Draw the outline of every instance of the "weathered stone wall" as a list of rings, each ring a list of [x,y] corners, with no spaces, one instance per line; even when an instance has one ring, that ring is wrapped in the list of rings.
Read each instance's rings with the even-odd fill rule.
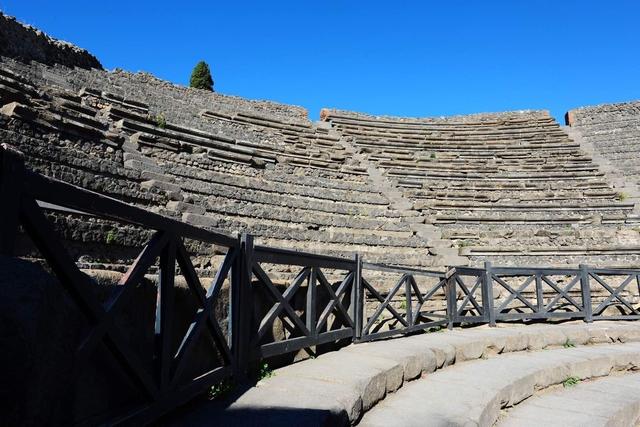
[[[579,133],[584,142],[592,146],[593,150],[609,162],[616,172],[621,174],[627,178],[631,184],[637,186],[640,181],[640,101],[583,107],[569,111],[565,117],[566,124]],[[630,193],[622,196],[629,197]]]
[[[10,57],[22,61],[35,61],[49,65],[60,64],[69,67],[78,67],[86,69],[102,69],[100,62],[88,52],[69,43],[51,38],[40,30],[30,26],[22,24],[15,19],[0,12],[0,56]]]

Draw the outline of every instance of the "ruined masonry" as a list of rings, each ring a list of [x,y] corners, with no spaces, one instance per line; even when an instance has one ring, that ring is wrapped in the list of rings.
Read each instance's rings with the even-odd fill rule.
[[[568,112],[563,127],[546,111],[521,111],[432,118],[383,117],[324,108],[318,122],[311,121],[305,108],[268,101],[256,101],[178,86],[146,74],[106,69],[87,51],[53,38],[0,13],[0,141],[20,150],[28,169],[176,220],[228,235],[252,234],[256,244],[352,259],[358,253],[367,263],[426,270],[438,275],[449,267],[481,267],[486,261],[499,266],[640,267],[640,102],[578,108]],[[533,425],[539,415],[548,426],[559,419],[557,401],[567,403],[613,388],[640,391],[638,375],[622,375],[639,368],[639,328],[634,322],[497,328],[422,335],[392,341],[360,344],[282,368],[274,378],[261,382],[230,406],[204,405],[165,421],[180,426],[186,421],[252,424],[251,408],[266,410],[262,425],[300,424],[321,425],[419,425],[427,418],[435,425]],[[32,411],[28,405],[52,406],[49,393],[65,394],[62,385],[74,368],[68,355],[81,329],[80,318],[63,295],[52,292],[52,278],[36,265],[42,258],[26,235],[20,235],[16,250],[20,260],[0,258],[4,272],[0,311],[15,323],[21,343],[4,356],[20,361],[17,372],[31,372],[27,380],[11,377],[13,400],[26,403],[10,414],[28,425],[43,425],[51,413]],[[79,268],[94,279],[104,302],[150,237],[152,232],[49,205],[47,213]],[[141,282],[120,320],[143,355],[152,352],[155,336],[142,330],[156,321],[157,275],[149,274]],[[108,407],[136,397],[107,393],[92,385],[111,382],[106,373],[95,369],[84,383],[93,394],[74,388],[79,417],[90,417]],[[624,424],[640,418],[640,404],[621,392],[611,405],[589,407],[592,425]],[[213,278],[228,249],[186,240],[196,277]],[[640,277],[634,272],[615,292],[593,291],[595,301],[605,306],[618,295],[632,300],[634,314],[639,299],[631,289]],[[186,284],[175,284],[183,312],[177,323],[186,330],[199,303],[188,299]],[[282,290],[298,271],[276,263],[264,269]],[[537,298],[579,298],[578,277],[561,293],[552,282]],[[533,292],[525,286],[494,297],[527,304]],[[376,282],[381,302],[389,293],[389,279],[379,270],[366,278]],[[429,309],[446,315],[444,286],[429,302]],[[585,382],[568,394],[546,389],[561,385],[570,378]],[[285,404],[318,412],[286,415],[271,410]],[[292,335],[283,321],[272,328],[274,340]],[[279,295],[281,301],[289,297],[294,314],[304,310],[304,299]],[[267,317],[275,311],[257,298],[253,310]],[[218,300],[216,316],[226,322],[228,300]],[[59,377],[47,376],[41,361],[57,364]],[[398,296],[389,305],[394,310],[408,309]],[[336,278],[327,273],[327,288],[337,291]],[[54,346],[30,346],[38,341],[55,340]],[[364,319],[376,309],[365,300]],[[297,353],[280,366],[310,355]],[[439,404],[424,406],[418,396]],[[501,372],[489,379],[486,372]]]
[[[61,44],[50,45],[41,33],[26,29],[34,41],[6,51],[0,65],[1,139],[24,152],[28,166],[34,170],[198,226],[227,233],[251,232],[257,237],[257,243],[347,257],[357,252],[370,262],[435,269],[456,265],[481,265],[486,259],[500,265],[637,265],[640,236],[634,194],[611,180],[596,161],[544,110],[425,119],[377,117],[345,111],[323,110],[321,122],[312,124],[303,108],[264,101],[253,101],[176,86],[145,74],[103,70],[91,55],[76,48],[56,49],[65,62],[49,52]],[[147,236],[97,220],[89,221],[58,212],[56,222],[85,266],[123,270],[130,248],[140,245]],[[621,142],[626,153],[638,146],[633,144],[634,104],[627,107],[573,112],[578,128],[587,130],[596,150],[610,151],[604,140],[618,130],[599,131],[601,120],[629,131]],[[199,248],[199,268],[204,275],[216,250]],[[620,156],[605,154],[616,166]]]

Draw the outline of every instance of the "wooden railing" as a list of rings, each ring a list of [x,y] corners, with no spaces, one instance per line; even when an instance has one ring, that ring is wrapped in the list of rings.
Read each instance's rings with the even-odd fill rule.
[[[227,379],[244,382],[261,360],[312,348],[317,352],[323,345],[366,341],[404,335],[456,324],[487,323],[494,326],[497,321],[560,319],[640,319],[640,270],[599,269],[582,266],[576,269],[534,268],[497,268],[488,263],[482,268],[458,267],[439,272],[366,263],[358,256],[347,259],[253,245],[252,235],[234,237],[198,228],[87,190],[26,170],[21,155],[4,144],[0,152],[0,200],[4,201],[0,216],[0,255],[15,256],[16,241],[21,232],[28,236],[72,300],[84,315],[88,326],[73,355],[75,376],[83,370],[99,346],[104,345],[143,397],[141,402],[91,423],[147,423]],[[79,269],[44,212],[52,206],[154,231],[114,291],[105,301],[99,300],[92,288],[97,285]],[[153,355],[141,359],[116,322],[133,291],[153,266],[158,276]],[[209,287],[203,286],[185,245],[185,239],[211,244],[223,249],[224,256]],[[175,276],[182,275],[198,306],[184,336],[179,337],[173,327],[177,309]],[[204,335],[213,343],[210,358],[220,361],[216,367],[193,373],[190,362],[203,355],[193,350]],[[224,292],[229,292],[228,313],[215,312]],[[290,283],[282,283],[279,268],[292,273]],[[254,309],[258,299],[268,306],[262,313]],[[276,318],[281,322],[281,335],[273,335]],[[227,320],[225,329],[220,325],[223,315]],[[396,283],[386,291],[387,283]]]

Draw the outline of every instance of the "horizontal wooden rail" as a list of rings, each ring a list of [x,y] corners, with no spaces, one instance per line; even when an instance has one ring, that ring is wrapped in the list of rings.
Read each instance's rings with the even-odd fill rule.
[[[36,200],[75,210],[106,219],[151,229],[170,231],[174,234],[187,238],[228,247],[236,246],[238,238],[196,227],[143,209],[104,195],[29,171],[25,171],[22,191]]]

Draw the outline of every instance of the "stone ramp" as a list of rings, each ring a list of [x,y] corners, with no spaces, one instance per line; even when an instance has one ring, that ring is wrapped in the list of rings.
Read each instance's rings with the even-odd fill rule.
[[[543,425],[547,427],[596,426],[636,426],[640,418],[640,374],[629,374],[621,376],[613,376],[579,384],[572,388],[546,394],[528,399],[506,413],[503,419],[496,424],[500,427],[531,427]]]
[[[375,418],[384,416],[383,410],[397,401],[408,399],[419,409],[428,410],[420,393],[411,392],[412,388],[428,382],[432,378],[465,368],[485,379],[502,371],[500,361],[513,357],[527,367],[527,356],[535,353],[537,358],[544,361],[547,354],[560,354],[545,365],[563,382],[565,373],[586,366],[585,377],[602,364],[613,364],[617,369],[626,360],[640,366],[640,329],[640,324],[632,322],[601,322],[596,324],[572,323],[549,325],[482,327],[418,335],[392,340],[353,345],[340,350],[276,370],[274,376],[259,383],[245,392],[226,401],[197,401],[163,420],[163,425],[237,425],[241,426],[312,425],[341,425],[356,424],[360,421],[375,425]],[[447,384],[438,382],[436,387],[425,387],[438,396],[438,389]],[[556,371],[551,368],[555,362],[570,366]],[[460,393],[474,388],[458,383]],[[453,394],[448,400],[454,401],[464,394]],[[427,377],[414,382],[407,382],[423,376]],[[564,349],[565,345],[578,347]],[[601,376],[605,371],[597,371]],[[450,365],[455,367],[442,369]]]

